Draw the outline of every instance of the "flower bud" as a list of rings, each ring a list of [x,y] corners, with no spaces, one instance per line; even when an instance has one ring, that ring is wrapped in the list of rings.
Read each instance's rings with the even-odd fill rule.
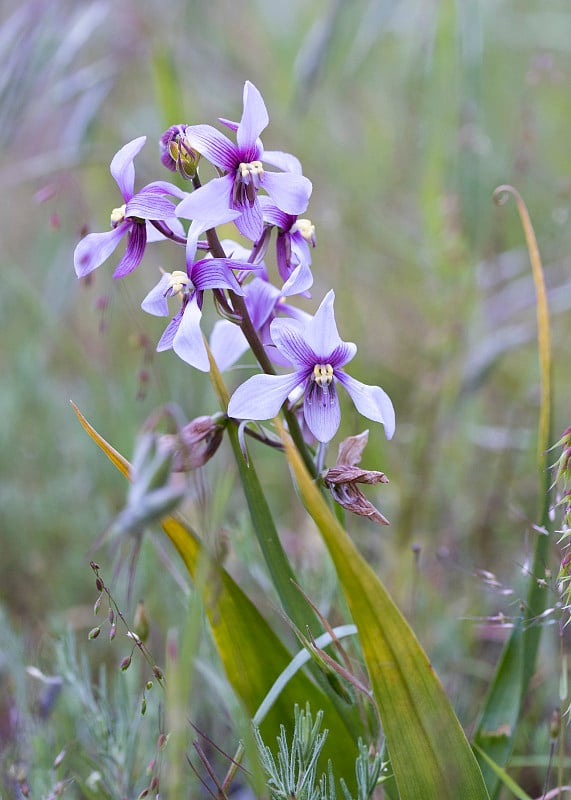
[[[131,663],[131,656],[125,656],[120,663],[120,668],[122,671],[126,671],[129,667]]]
[[[189,145],[186,139],[186,130],[187,126],[183,124],[179,124],[170,127],[162,135],[159,142],[161,161],[165,167],[174,172],[178,172],[184,179],[191,179],[196,175],[197,167],[201,155]]]
[[[177,434],[166,434],[161,437],[161,447],[173,455],[172,468],[174,472],[186,472],[202,466],[213,457],[220,445],[222,440],[227,421],[225,415],[219,414],[212,416],[201,416],[196,418],[189,423]]]
[[[101,630],[101,626],[98,626],[93,628],[89,631],[88,638],[90,640],[96,639],[100,634]]]

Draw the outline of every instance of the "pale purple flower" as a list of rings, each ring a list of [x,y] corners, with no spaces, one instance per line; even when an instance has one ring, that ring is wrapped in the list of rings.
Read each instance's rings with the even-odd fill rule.
[[[392,402],[386,393],[378,386],[369,386],[352,378],[342,369],[356,354],[356,345],[341,341],[336,326],[333,307],[335,293],[331,290],[325,297],[313,318],[303,327],[290,320],[277,319],[272,322],[270,330],[275,345],[294,367],[294,372],[286,375],[255,375],[239,386],[230,399],[228,414],[233,418],[249,420],[265,420],[276,416],[289,394],[298,388],[303,394],[303,411],[308,427],[318,441],[326,443],[331,440],[337,431],[340,423],[340,408],[337,392],[337,383],[343,385],[360,413],[372,420],[384,424],[387,438],[394,436],[395,418]]]
[[[279,273],[283,281],[287,281],[295,269],[302,265],[309,268],[311,264],[310,246],[316,247],[315,226],[307,219],[301,219],[292,214],[288,214],[280,209],[266,196],[262,196],[259,201],[262,207],[264,223],[277,227],[276,250],[276,258]]]
[[[225,174],[212,180],[185,198],[177,208],[177,215],[184,218],[214,220],[230,208],[241,212],[236,224],[240,232],[255,243],[263,233],[263,218],[258,196],[259,189],[263,188],[279,209],[291,214],[301,214],[306,210],[311,192],[311,182],[302,175],[298,160],[286,153],[264,151],[260,135],[269,123],[267,110],[261,95],[255,86],[248,81],[244,85],[242,118],[238,124],[223,120],[224,124],[235,130],[237,143],[233,143],[228,137],[210,125],[187,126],[185,133],[188,146],[200,153]],[[270,163],[285,171],[279,172],[265,171],[262,161]]]
[[[179,357],[192,366],[202,371],[208,372],[210,368],[208,356],[200,327],[205,289],[231,289],[242,296],[243,292],[232,270],[248,268],[242,262],[226,259],[207,258],[193,264],[184,271],[163,274],[156,286],[148,293],[141,305],[145,311],[156,316],[168,316],[169,312],[167,298],[177,295],[181,296],[181,308],[166,328],[156,348],[160,352],[172,348]]]
[[[165,239],[163,235],[150,224],[149,220],[162,221],[176,234],[184,236],[184,230],[175,215],[175,204],[166,196],[184,197],[186,193],[168,182],[157,181],[149,184],[138,192],[134,192],[135,171],[133,161],[144,145],[147,137],[143,136],[129,142],[116,153],[110,165],[110,171],[120,189],[124,202],[122,206],[113,210],[111,217],[112,230],[101,233],[93,233],[86,236],[76,246],[74,254],[74,264],[77,277],[83,277],[102,264],[114,251],[123,237],[128,236],[127,248],[114,273],[113,278],[121,278],[133,271],[141,263],[147,242]]]

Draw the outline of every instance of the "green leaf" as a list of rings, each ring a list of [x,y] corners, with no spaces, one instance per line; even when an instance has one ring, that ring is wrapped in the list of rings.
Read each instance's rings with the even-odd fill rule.
[[[333,560],[354,621],[357,627],[374,694],[379,709],[396,782],[402,800],[487,800],[488,794],[477,762],[441,684],[417,639],[372,568],[358,552],[345,530],[340,526],[317,487],[308,474],[298,453],[281,423],[277,422],[288,459],[305,505],[319,528]]]
[[[518,800],[533,800],[491,757],[484,751],[476,745],[474,745],[477,753],[496,775]]]

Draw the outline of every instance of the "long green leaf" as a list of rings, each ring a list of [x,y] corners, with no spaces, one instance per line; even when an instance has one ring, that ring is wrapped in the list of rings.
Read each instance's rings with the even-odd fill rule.
[[[376,701],[378,705],[399,793],[402,800],[486,800],[488,796],[480,769],[441,684],[417,639],[372,568],[358,552],[346,532],[339,524],[307,471],[289,436],[281,424],[277,423],[302,499],[319,528],[333,560],[350,610],[357,628]]]

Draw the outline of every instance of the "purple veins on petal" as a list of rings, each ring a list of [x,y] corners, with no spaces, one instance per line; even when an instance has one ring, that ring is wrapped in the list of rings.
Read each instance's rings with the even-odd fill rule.
[[[131,223],[125,222],[107,232],[87,234],[77,245],[74,252],[74,265],[77,276],[80,278],[84,277],[102,264],[114,251],[118,245],[119,241],[125,236],[130,228]]]
[[[229,402],[228,411],[229,416],[238,419],[263,420],[276,416],[287,397],[300,382],[300,376],[295,373],[281,376],[260,374],[252,377],[236,389]]]
[[[111,162],[110,171],[118,186],[126,202],[133,196],[134,188],[135,171],[133,161],[143,147],[146,141],[146,135],[135,139],[123,146],[116,154]]]
[[[116,268],[112,276],[116,279],[124,277],[138,267],[141,262],[144,255],[147,239],[146,226],[145,222],[131,224],[130,230],[128,236],[127,247],[124,254]]]

